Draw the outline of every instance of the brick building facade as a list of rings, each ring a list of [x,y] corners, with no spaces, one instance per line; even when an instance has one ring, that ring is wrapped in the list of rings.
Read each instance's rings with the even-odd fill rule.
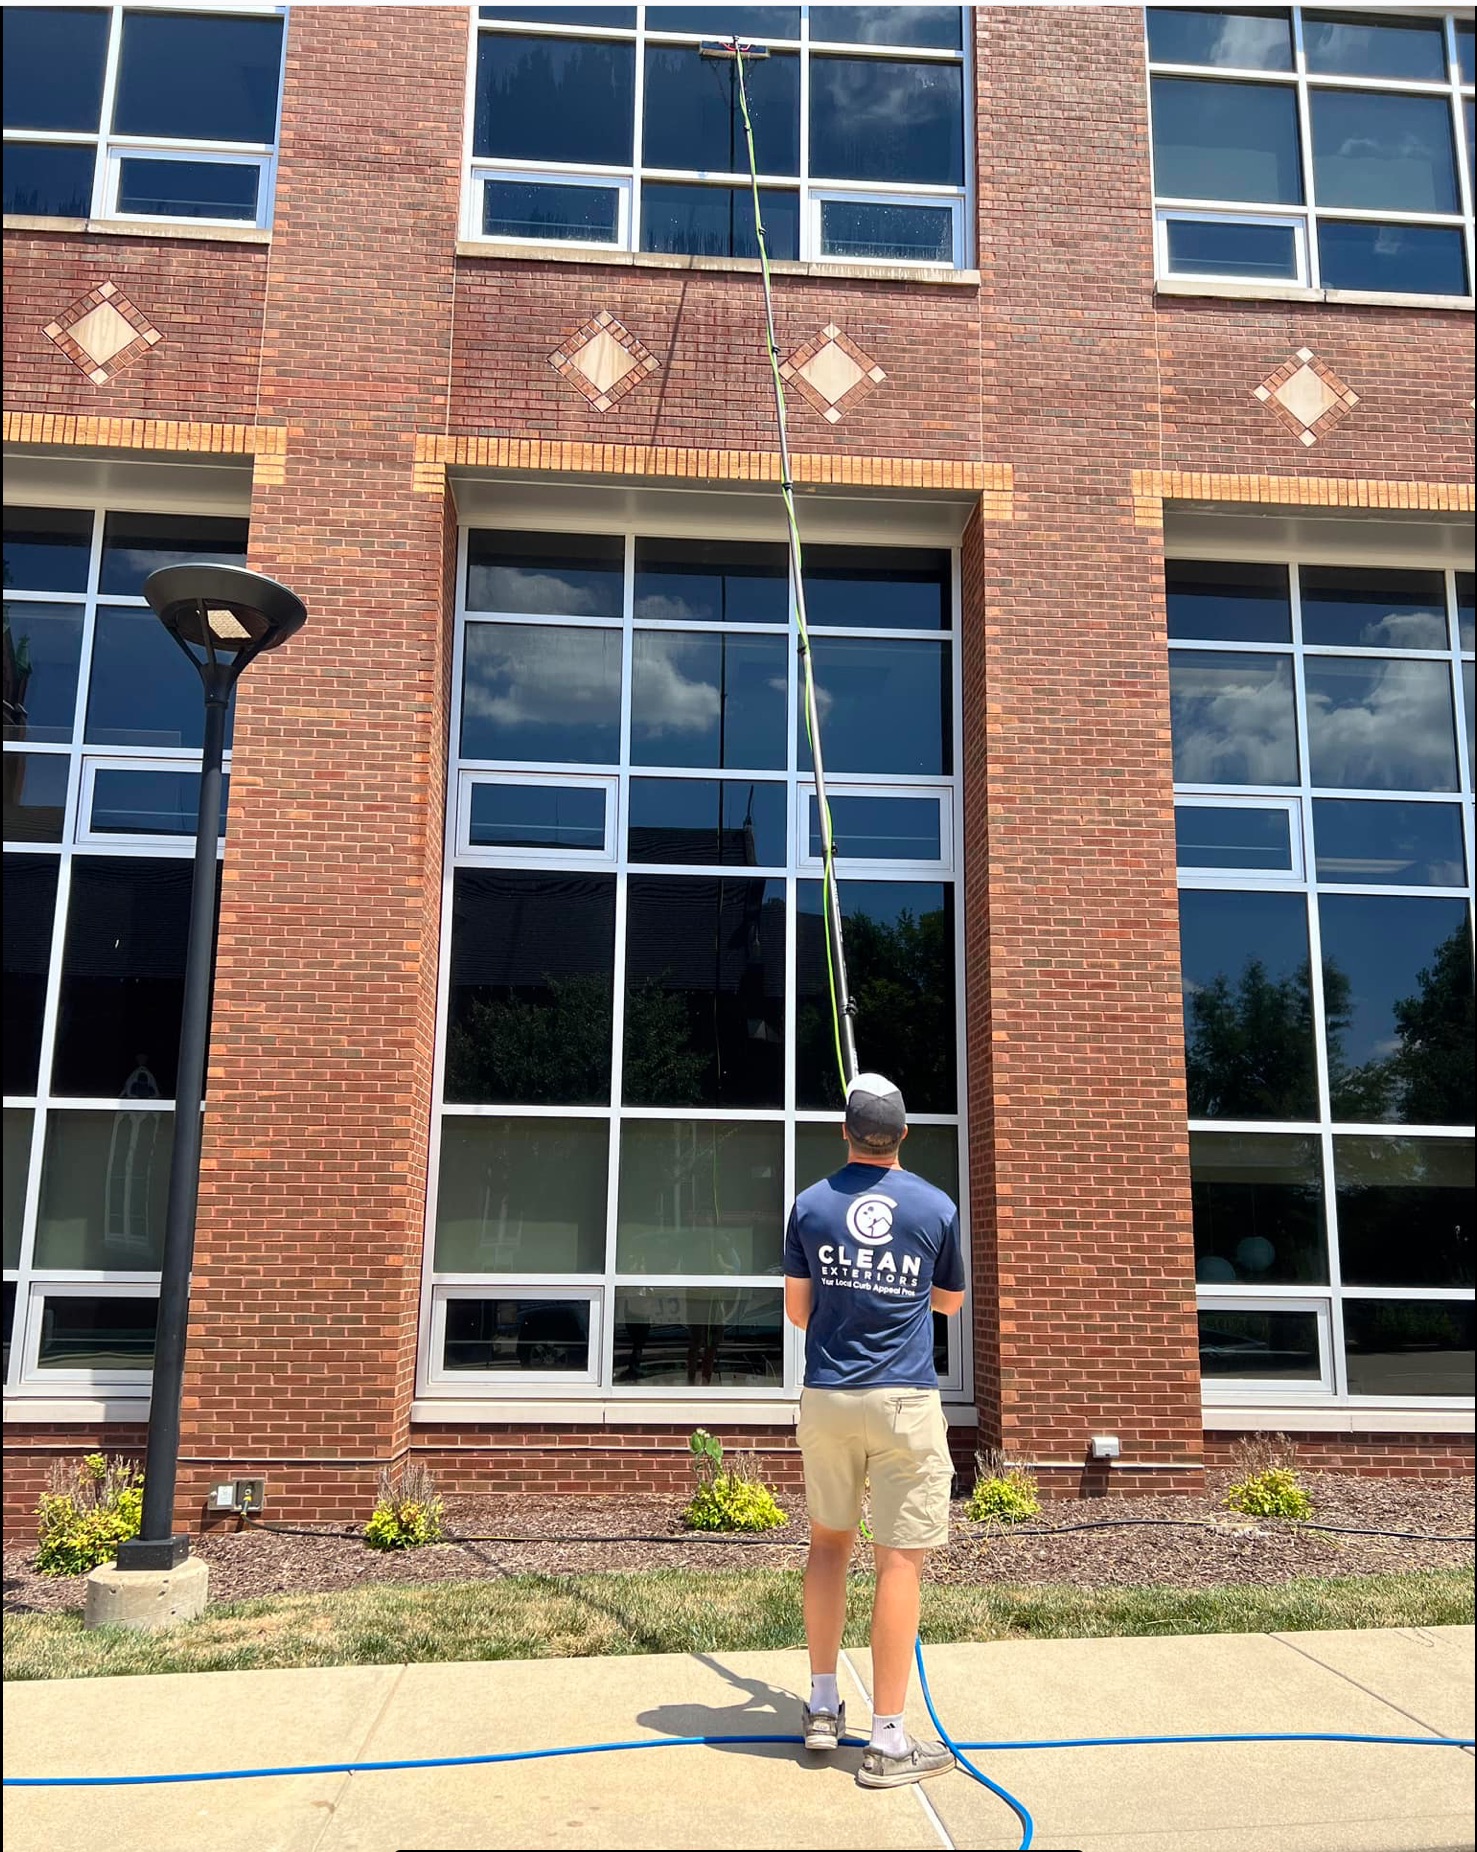
[[[788,649],[759,611],[782,532],[758,268],[749,256],[694,254],[697,188],[633,154],[563,157],[507,97],[599,58],[652,93],[698,55],[690,10],[513,9],[305,7],[240,15],[280,34],[280,100],[249,213],[138,203],[136,15],[104,8],[94,190],[70,213],[44,185],[74,120],[6,123],[42,179],[6,199],[5,438],[17,559],[56,559],[57,510],[87,513],[75,585],[7,566],[6,593],[94,638],[89,699],[46,728],[14,693],[7,604],[7,859],[54,910],[5,963],[37,1025],[6,1085],[7,1521],[22,1525],[55,1457],[141,1443],[148,1363],[109,1346],[108,1287],[147,1302],[149,1211],[120,1264],[119,1123],[135,1154],[144,1110],[58,1068],[90,993],[116,1041],[140,1019],[86,984],[133,982],[82,950],[85,885],[130,832],[103,819],[100,779],[188,767],[189,738],[97,726],[108,627],[137,605],[135,516],[248,526],[245,557],[306,600],[308,629],[244,679],[235,723],[180,1478],[180,1522],[199,1525],[215,1481],[264,1475],[272,1514],[325,1520],[365,1515],[382,1468],[424,1459],[447,1490],[676,1488],[699,1421],[793,1484],[796,1351],[775,1317],[776,1216],[835,1112],[793,1045],[815,993],[804,756],[765,706]],[[1295,9],[1289,56],[1150,42],[1164,81],[1311,98],[1301,211],[1240,213],[1295,242],[1296,275],[1234,279],[1183,256],[1179,228],[1239,226],[1170,186],[1169,88],[1155,133],[1139,9],[994,9],[758,9],[775,83],[805,79],[796,244],[774,281],[804,530],[842,603],[833,695],[862,846],[842,870],[887,995],[958,1030],[958,1061],[861,1015],[863,1063],[898,1067],[935,1167],[960,1179],[972,1274],[964,1328],[939,1338],[958,1459],[998,1446],[1062,1491],[1193,1489],[1240,1431],[1292,1431],[1309,1458],[1391,1473],[1471,1470],[1471,1076],[1450,1082],[1439,1117],[1368,1053],[1366,1105],[1348,1107],[1328,988],[1302,932],[1309,1096],[1236,1107],[1188,1097],[1174,819],[1180,813],[1370,829],[1372,791],[1405,793],[1403,828],[1455,825],[1460,867],[1355,884],[1421,973],[1470,889],[1472,770],[1338,773],[1308,643],[1236,660],[1298,689],[1299,766],[1258,780],[1180,761],[1218,694],[1171,705],[1171,642],[1237,646],[1250,632],[1174,628],[1175,561],[1222,563],[1232,601],[1291,569],[1302,626],[1321,574],[1369,581],[1423,641],[1368,674],[1449,688],[1444,725],[1471,728],[1472,288],[1397,292],[1377,263],[1359,288],[1333,262],[1364,225],[1317,138],[1325,96],[1448,111],[1456,211],[1414,221],[1472,254],[1471,22],[1449,14],[1352,48]],[[865,113],[894,78],[931,135],[959,95],[957,172],[810,179],[848,106]],[[1322,908],[1326,961],[1349,877],[1320,844],[1281,867],[1233,849],[1194,890],[1222,908]],[[638,850],[638,807],[671,833],[677,785],[720,808],[716,850]],[[940,745],[845,755],[916,682]],[[865,804],[937,806],[932,848],[868,852]],[[718,579],[729,627],[662,632],[658,599]],[[585,875],[574,825],[530,837],[508,790],[599,814]],[[98,1206],[60,1204],[52,1173],[91,1119]],[[838,231],[854,198],[897,229],[891,261],[849,253]],[[562,993],[614,1050],[594,1079],[545,1072],[579,1040]],[[858,618],[873,580],[935,598],[932,618]],[[508,213],[549,213],[551,196],[607,230],[508,236]],[[756,789],[784,812],[782,848],[727,856],[724,828],[764,829]],[[538,1020],[540,1078],[512,1085],[495,1046]],[[36,823],[24,786],[49,748],[57,818]],[[521,1206],[529,1162],[562,1176],[555,1210]],[[1350,1023],[1386,1017],[1351,954]],[[766,874],[681,880],[685,864],[738,859]],[[908,202],[949,244],[910,259]],[[703,932],[716,946],[709,990],[681,962]],[[1094,1434],[1121,1442],[1109,1474],[1085,1465]],[[1323,1260],[1262,1260],[1267,1234]],[[1434,31],[1434,78],[1402,37]],[[1228,1259],[1216,1227],[1244,1218]]]

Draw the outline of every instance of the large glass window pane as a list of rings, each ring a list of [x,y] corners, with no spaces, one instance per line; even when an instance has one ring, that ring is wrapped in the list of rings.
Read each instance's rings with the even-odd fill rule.
[[[1443,27],[1440,18],[1418,20],[1339,14],[1304,13],[1303,25],[1306,60],[1309,73],[1444,82],[1447,74]]]
[[[1334,1142],[1335,1178],[1342,1277],[1346,1285],[1455,1288],[1474,1285],[1473,1224],[1477,1201],[1473,1178],[1474,1146],[1468,1139],[1338,1137]]]
[[[1466,881],[1461,811],[1456,805],[1317,799],[1312,803],[1317,877],[1320,882],[1401,886],[1462,887]]]
[[[1462,83],[1469,86],[1477,81],[1477,31],[1472,22],[1459,19],[1455,22],[1458,62]]]
[[[1443,650],[1449,647],[1445,579],[1443,573],[1307,566],[1300,573],[1303,638],[1311,644],[1407,650]]]
[[[272,143],[276,133],[283,22],[276,18],[235,18],[214,14],[160,13],[125,11],[113,126],[115,133],[185,140]]]
[[[1155,184],[1160,197],[1293,205],[1303,200],[1295,88],[1290,86],[1162,77],[1151,79]]]
[[[1251,70],[1289,71],[1293,69],[1291,26],[1287,12],[1272,13],[1174,8],[1149,8],[1147,15],[1150,60],[1163,63],[1200,65]]]
[[[785,886],[782,881],[632,875],[629,880],[623,1092],[626,1104],[779,1107],[784,1099]]]
[[[47,1124],[34,1254],[36,1267],[72,1270],[151,1271],[161,1266],[173,1127],[173,1113],[145,1110],[106,1112],[51,1111]]]
[[[62,836],[69,772],[69,756],[56,754],[5,753],[3,762],[4,840],[59,842]]]
[[[1171,640],[1213,641],[1231,643],[1291,642],[1291,608],[1288,571],[1284,566],[1170,560],[1165,566],[1168,635]]]
[[[200,794],[200,773],[187,770],[132,770],[101,768],[95,774],[89,827],[94,833],[184,837],[194,838],[197,829]],[[220,831],[223,835],[226,827],[230,778],[223,778]]]
[[[1325,288],[1399,293],[1463,295],[1470,291],[1460,229],[1406,224],[1378,224],[1320,219],[1318,226],[1321,278]]]
[[[1474,1308],[1473,1303],[1407,1300],[1393,1301],[1350,1299],[1344,1303],[1345,1348],[1349,1393],[1358,1396],[1472,1396],[1474,1388]]]
[[[1474,665],[1470,660],[1461,664],[1467,757],[1470,780],[1477,782],[1477,752],[1473,752],[1477,742],[1474,738],[1474,721],[1477,717],[1477,676],[1474,672]]]
[[[646,180],[642,182],[640,249],[651,252],[758,258],[751,190],[740,186],[707,186]],[[761,213],[770,259],[794,261],[799,255],[799,194],[765,187],[761,192]]]
[[[899,1158],[904,1168],[932,1183],[958,1203],[959,1197],[958,1132],[953,1126],[911,1124]],[[848,1147],[840,1121],[832,1123],[799,1122],[795,1128],[795,1192],[833,1174],[848,1162]]]
[[[1461,651],[1470,652],[1477,646],[1477,576],[1472,573],[1457,573],[1455,577],[1459,644]]]
[[[7,854],[4,858],[3,951],[4,974],[3,997],[3,1093],[9,1097],[36,1093],[43,1012],[49,968],[58,871],[55,857]]]
[[[948,643],[816,636],[813,641],[812,657],[819,709],[823,716],[825,761],[828,772],[939,776],[952,772],[952,694]],[[800,768],[808,772],[812,766],[802,700],[797,720]],[[885,701],[886,725],[879,725],[879,713]]]
[[[851,993],[857,1009],[856,1030],[869,1062],[899,1085],[911,1113],[948,1113],[956,1110],[956,1052],[954,894],[944,883],[843,881],[839,885],[843,931]],[[797,1089],[801,1108],[837,1108],[842,1104],[828,983],[821,885],[817,880],[797,883]]]
[[[646,17],[647,26],[650,31],[700,33],[709,39],[730,39],[736,36],[798,39],[800,14],[798,7],[699,5],[695,6],[648,6]]]
[[[131,607],[99,607],[95,626],[85,732],[87,743],[145,747],[198,748],[203,744],[204,706],[198,674],[151,609]],[[227,722],[229,747],[234,715],[234,703]]]
[[[1226,218],[1221,220],[1173,218],[1166,223],[1169,270],[1175,276],[1231,277],[1297,282],[1299,274],[1297,236],[1292,225],[1251,223]]]
[[[601,185],[552,184],[487,178],[483,182],[482,232],[485,236],[583,241],[615,244],[619,238],[620,189]]]
[[[787,624],[790,610],[787,550],[778,544],[669,539],[637,539],[635,557],[634,616],[641,621]]]
[[[560,763],[615,764],[620,748],[621,636],[618,630],[589,627],[472,623],[465,632],[460,751],[462,758]]]
[[[785,732],[790,644],[779,635],[661,631],[643,631],[634,635],[631,710],[631,759],[637,765],[783,770],[786,760]]]
[[[110,15],[106,9],[10,6],[3,10],[3,118],[5,130],[24,129],[94,133],[98,130]]]
[[[473,154],[530,161],[626,166],[631,163],[634,120],[635,47],[633,43],[481,34],[478,39]]]
[[[1306,904],[1302,894],[1186,890],[1180,893],[1180,927],[1189,1110],[1191,1118],[1308,1120],[1318,1116]]]
[[[95,150],[91,145],[37,144],[6,141],[3,153],[3,212],[7,214],[86,219],[90,215],[94,178]],[[8,20],[18,9],[3,9]]]
[[[784,785],[735,781],[635,778],[630,787],[629,858],[633,863],[783,867],[788,861],[786,839],[787,796]]]
[[[1293,785],[1299,780],[1292,658],[1274,655],[1170,651],[1171,721],[1175,780],[1187,783],[1225,785]]]
[[[1325,894],[1319,898],[1330,1087],[1334,1120],[1443,1125],[1469,1125],[1474,1117],[1474,1031],[1472,954],[1466,903],[1457,899]]]
[[[610,1099],[615,907],[615,878],[539,872],[461,870],[454,876],[445,1096],[456,1103],[603,1104]]]
[[[1319,1141],[1315,1137],[1194,1131],[1191,1135],[1191,1174],[1197,1280],[1203,1285],[1236,1284],[1326,1283],[1329,1279]]]
[[[942,812],[937,797],[898,797],[859,795],[845,795],[828,797],[836,858],[878,861],[938,861],[942,852]],[[809,824],[809,854],[821,858],[824,849],[818,800],[812,795],[808,800]]]
[[[618,537],[527,533],[493,530],[473,530],[468,537],[467,609],[472,612],[527,616],[597,617],[616,620],[622,616],[624,541]]]
[[[963,76],[961,65],[825,55],[810,59],[810,170],[813,178],[835,181],[874,181],[962,186],[964,177]]]
[[[1175,811],[1178,867],[1231,870],[1246,869],[1285,873],[1292,871],[1292,817],[1286,809],[1262,809],[1241,805],[1178,805]]]
[[[614,1293],[614,1367],[616,1383],[658,1388],[678,1384],[780,1389],[784,1372],[783,1302],[780,1291],[759,1287],[622,1287]]]
[[[637,10],[633,7],[611,6],[509,6],[493,4],[480,6],[478,10],[482,19],[548,23],[559,25],[619,28],[635,28]]]
[[[747,173],[749,163],[734,60],[705,58],[697,46],[647,45],[645,60],[643,163],[649,168],[712,173]],[[745,66],[745,82],[760,173],[792,176],[799,173],[799,57],[779,53]]]
[[[434,1264],[437,1271],[488,1274],[598,1273],[604,1269],[609,1131],[607,1120],[462,1117],[450,1116],[443,1121],[436,1223]]]
[[[142,596],[144,580],[157,568],[189,561],[206,561],[242,566],[246,565],[248,522],[237,518],[114,513],[105,518],[100,587],[104,596]]]
[[[170,1098],[174,1095],[192,871],[189,860],[80,857],[73,862],[62,969],[53,1084],[55,1093],[83,1097]]]
[[[950,628],[950,554],[937,549],[829,546],[815,545],[804,549],[804,580],[809,627],[866,628],[935,631]]]
[[[5,1108],[3,1114],[3,1267],[11,1271],[19,1266],[24,1209],[30,1163],[33,1116],[31,1109]]]
[[[1198,1316],[1201,1377],[1211,1380],[1261,1379],[1318,1382],[1321,1377],[1317,1313],[1312,1312],[1202,1309]]]
[[[548,1298],[526,1295],[515,1298],[447,1298],[442,1368],[448,1372],[530,1371],[543,1374],[588,1375],[591,1369],[590,1346],[591,1303],[588,1299]]]
[[[1459,788],[1450,671],[1444,663],[1371,658],[1309,658],[1305,664],[1310,771],[1313,785],[1378,790],[1453,791]]]
[[[209,162],[139,158],[120,160],[117,205],[118,213],[185,218],[221,219],[251,223],[257,217],[261,169],[254,163]]]
[[[4,739],[53,743],[70,743],[73,733],[83,621],[81,607],[19,603],[7,600],[4,605]]]
[[[474,847],[500,846],[534,849],[574,850],[604,854],[606,841],[606,808],[611,796],[605,788],[561,785],[507,784],[480,782],[472,787],[469,808],[469,844]]]
[[[777,1123],[627,1120],[622,1123],[616,1266],[618,1272],[655,1275],[751,1275],[781,1271],[785,1206],[783,1196],[783,1127]]]
[[[1316,199],[1319,206],[1441,213],[1459,212],[1450,102],[1444,97],[1353,91],[1312,89],[1309,96]]]
[[[35,591],[80,593],[86,590],[93,525],[93,513],[85,510],[41,509],[7,505],[4,510],[3,577],[6,593]],[[4,14],[7,21],[14,16],[14,9]]]
[[[961,7],[898,7],[882,5],[848,6],[825,6],[812,9],[810,24],[811,40],[952,50],[961,48]]]
[[[829,257],[844,257],[866,262],[922,262],[947,265],[954,261],[954,209],[950,206],[897,205],[884,202],[827,199],[820,202],[820,237],[822,253]]]
[[[40,1369],[105,1372],[148,1371],[153,1363],[158,1307],[158,1299],[144,1296],[108,1296],[105,1290],[89,1295],[47,1295],[44,1303],[38,1358]]]

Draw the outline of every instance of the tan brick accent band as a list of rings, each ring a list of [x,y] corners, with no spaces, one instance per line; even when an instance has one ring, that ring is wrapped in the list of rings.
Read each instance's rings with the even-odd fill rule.
[[[189,454],[240,455],[255,458],[254,482],[277,487],[284,482],[288,432],[281,427],[182,421],[13,412],[4,413],[3,434],[5,443],[118,449]]]
[[[1268,505],[1382,509],[1459,513],[1470,513],[1476,504],[1472,484],[1333,478],[1291,478],[1275,476],[1146,470],[1133,472],[1132,487],[1136,526],[1161,527],[1164,500],[1205,500]]]

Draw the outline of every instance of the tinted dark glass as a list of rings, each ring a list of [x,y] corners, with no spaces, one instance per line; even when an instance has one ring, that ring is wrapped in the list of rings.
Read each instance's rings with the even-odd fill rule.
[[[70,743],[73,733],[82,632],[81,607],[27,604],[6,600],[4,608],[4,738],[10,740],[57,743]]]
[[[900,1087],[912,1113],[956,1110],[954,939],[954,890],[943,883],[842,881],[839,886],[850,989],[857,1008],[856,1033],[869,1058]],[[797,883],[797,1103],[803,1108],[839,1108],[842,1103],[835,1052],[820,882]]]
[[[91,146],[6,142],[3,154],[3,209],[6,214],[82,218],[90,216],[94,180],[95,152]],[[5,18],[11,18],[17,9],[5,9]]]
[[[825,717],[824,757],[828,772],[946,776],[952,769],[950,646],[946,643],[817,636],[812,643],[817,697]],[[811,758],[802,709],[797,725],[801,771],[811,770]],[[879,703],[886,702],[889,724],[878,726]]]
[[[533,1297],[473,1299],[457,1297],[447,1300],[442,1368],[449,1372],[495,1372],[588,1373],[590,1366],[589,1343],[590,1301],[577,1299],[540,1299]]]
[[[1311,777],[1314,785],[1376,790],[1455,791],[1458,783],[1450,669],[1444,663],[1356,657],[1309,658],[1304,664]]]
[[[950,622],[950,556],[946,551],[925,549],[807,546],[804,551],[804,577],[808,624],[812,627],[890,628],[929,631],[949,628]]]
[[[1474,1385],[1474,1306],[1469,1302],[1346,1300],[1344,1307],[1345,1350],[1350,1394],[1375,1396],[1472,1396]]]
[[[30,1109],[5,1108],[3,1112],[3,1166],[0,1170],[0,1185],[3,1189],[3,1266],[7,1271],[19,1266],[23,1218],[29,1171],[34,1115]]]
[[[1309,96],[1316,199],[1319,206],[1444,213],[1459,211],[1450,103],[1444,98],[1405,94],[1313,89]]]
[[[626,1105],[689,1105],[773,1107],[783,1105],[785,889],[780,881],[632,875],[629,886],[623,1091]]]
[[[605,851],[607,791],[598,788],[545,785],[477,783],[470,792],[469,842],[474,846],[503,846],[538,849],[575,849],[599,854]]]
[[[1169,267],[1172,274],[1184,276],[1238,277],[1296,281],[1298,274],[1296,236],[1292,226],[1172,219],[1167,224]]]
[[[1412,650],[1443,650],[1449,647],[1445,579],[1441,572],[1400,572],[1359,568],[1305,567],[1300,572],[1303,636],[1307,643]]]
[[[54,1112],[48,1117],[33,1260],[36,1267],[75,1270],[150,1271],[161,1266],[172,1147],[173,1114],[165,1110],[132,1110],[101,1112]]]
[[[826,55],[813,57],[810,66],[810,167],[813,177],[839,181],[868,180],[963,185],[963,73],[959,64],[914,63],[872,58],[849,58]]]
[[[752,769],[783,769],[785,764],[786,694],[790,649],[787,639],[779,635],[638,631],[633,640],[631,755],[633,764]]]
[[[58,842],[62,836],[69,769],[68,757],[61,755],[6,753],[3,760],[4,840]]]
[[[1287,568],[1280,566],[1242,565],[1174,560],[1165,564],[1168,631],[1170,640],[1198,640],[1228,642],[1286,642],[1291,640],[1291,608]]]
[[[153,1365],[158,1299],[140,1296],[111,1297],[101,1295],[47,1295],[44,1306],[38,1360],[41,1369],[115,1371],[148,1371]]]
[[[249,525],[245,519],[117,513],[105,517],[100,589],[104,596],[142,596],[144,580],[156,568],[188,561],[206,561],[245,566]]]
[[[615,763],[620,753],[621,635],[615,630],[539,624],[468,624],[464,651],[461,753],[464,758],[599,764]]]
[[[616,1383],[649,1386],[684,1384],[779,1388],[783,1380],[783,1313],[781,1293],[772,1289],[621,1287],[614,1295],[614,1366]]]
[[[200,773],[187,770],[130,770],[102,768],[95,773],[90,821],[92,832],[160,836],[194,837],[197,829],[200,788]],[[230,777],[222,780],[221,834],[225,833]]]
[[[836,857],[880,861],[938,861],[942,852],[941,811],[938,799],[857,795],[828,796]],[[817,858],[823,854],[823,837],[817,798],[809,797],[809,853]]]
[[[700,33],[707,39],[730,39],[736,36],[798,39],[800,15],[798,7],[739,7],[702,5],[698,6],[648,6],[646,16],[647,28],[652,31]]]
[[[1456,805],[1324,799],[1313,802],[1317,878],[1323,882],[1370,885],[1462,887],[1466,881],[1461,812]]]
[[[597,6],[509,7],[498,5],[486,5],[479,8],[480,17],[486,19],[616,28],[634,28],[636,21],[635,7]]]
[[[787,624],[790,608],[787,550],[782,546],[758,543],[641,539],[636,542],[634,608],[637,620],[660,621]]]
[[[8,1367],[15,1317],[17,1294],[17,1281],[5,1281],[0,1288],[0,1326],[3,1330],[3,1360],[0,1365],[8,1376]]]
[[[1282,1312],[1236,1311],[1206,1308],[1199,1312],[1201,1376],[1212,1379],[1254,1379],[1319,1381],[1320,1375],[1317,1314],[1313,1312]]]
[[[260,171],[256,165],[133,158],[121,160],[117,206],[119,213],[189,218],[221,219],[252,222],[257,216]]]
[[[92,513],[83,510],[39,509],[8,506],[4,509],[3,581],[6,593],[31,591],[82,592],[86,590],[93,523]]]
[[[1342,1277],[1346,1285],[1456,1288],[1474,1285],[1473,1225],[1477,1199],[1473,1178],[1473,1145],[1470,1140],[1341,1137],[1334,1140],[1335,1178]]]
[[[271,143],[276,137],[283,21],[203,14],[125,12],[113,126],[116,133],[187,140]]]
[[[1466,902],[1456,899],[1324,894],[1319,900],[1331,1099],[1335,1120],[1445,1125],[1471,1124],[1474,1114],[1473,971]]]
[[[615,243],[619,238],[619,191],[612,187],[596,185],[571,185],[486,179],[483,184],[482,232],[487,236],[570,240]]]
[[[1175,779],[1181,782],[1218,785],[1293,785],[1299,779],[1291,657],[1269,655],[1170,651],[1171,720]]]
[[[57,1094],[94,1097],[172,1098],[174,1094],[192,870],[189,860],[81,858],[74,860],[62,967],[53,1082]]]
[[[1156,190],[1161,197],[1277,204],[1300,204],[1303,197],[1295,91],[1288,86],[1160,77],[1151,80]]]
[[[1459,67],[1462,83],[1470,85],[1477,81],[1477,36],[1474,32],[1474,27],[1471,22],[1456,21],[1456,35]]]
[[[812,40],[953,50],[961,47],[961,9],[957,7],[900,7],[869,5],[865,6],[823,6],[812,10],[810,29]]]
[[[459,1103],[602,1104],[610,1099],[615,906],[615,878],[565,874],[458,870],[454,879],[446,1076],[446,1098]]]
[[[781,1272],[785,1213],[784,1196],[783,1129],[778,1123],[628,1120],[622,1125],[616,1264],[618,1272],[654,1275],[751,1275]]]
[[[1455,577],[1458,618],[1459,647],[1464,651],[1471,652],[1477,644],[1477,575],[1470,573],[1457,573]]]
[[[1317,1103],[1306,905],[1303,895],[1183,890],[1180,895],[1180,927],[1189,1110],[1192,1118],[1295,1120],[1316,1118]]]
[[[22,129],[95,132],[99,129],[109,18],[105,9],[11,7],[3,11],[3,119],[5,130]]]
[[[478,70],[474,130],[474,155],[535,161],[628,165],[632,158],[635,48],[633,43],[480,34],[477,48]]]
[[[640,863],[783,867],[786,862],[786,791],[782,785],[739,780],[633,779],[630,786],[629,858]]]
[[[746,173],[749,165],[734,61],[704,58],[698,47],[649,45],[646,49],[643,160],[647,167],[720,173]],[[799,169],[799,56],[776,54],[746,67],[745,80],[761,174],[794,175]]]
[[[1445,82],[1447,73],[1443,26],[1439,19],[1404,20],[1306,12],[1303,21],[1304,48],[1309,73]]]
[[[1199,806],[1183,804],[1176,808],[1177,863],[1181,868],[1250,869],[1285,873],[1292,868],[1291,816],[1286,810],[1257,809],[1246,806]]]
[[[1477,753],[1473,751],[1477,743],[1474,739],[1474,722],[1477,718],[1477,677],[1474,673],[1474,664],[1469,660],[1461,664],[1465,721],[1466,747],[1470,780],[1477,782]]]
[[[1327,1283],[1328,1275],[1320,1149],[1317,1138],[1271,1134],[1191,1133],[1191,1172],[1197,1281],[1203,1285]]]
[[[37,1092],[38,1061],[55,905],[58,866],[56,858],[7,854],[4,858],[3,953],[4,979],[3,1091],[7,1095],[28,1095]]]
[[[1403,224],[1380,224],[1319,220],[1318,235],[1322,281],[1325,288],[1425,294],[1464,295],[1469,289],[1461,235],[1457,229]]]
[[[619,537],[523,533],[475,529],[468,537],[467,607],[470,611],[523,615],[621,618],[625,544]]]
[[[598,1273],[604,1269],[610,1129],[606,1118],[455,1117],[443,1119],[436,1214],[435,1265],[439,1271],[484,1274]]]
[[[949,264],[954,260],[954,212],[947,206],[894,205],[876,201],[822,200],[821,205],[821,245],[825,255],[881,262],[901,261]]]
[[[757,258],[759,253],[754,227],[752,197],[748,188],[644,181],[642,186],[640,248],[649,252]],[[795,261],[799,248],[799,194],[766,188],[761,191],[761,214],[770,258]]]
[[[1151,8],[1147,10],[1149,56],[1156,62],[1257,70],[1288,71],[1293,69],[1291,25],[1288,14],[1235,11],[1207,11],[1176,8]]]
[[[99,607],[95,628],[84,737],[91,744],[199,748],[203,742],[204,708],[199,677],[151,609],[133,607]],[[228,745],[234,716],[228,719]]]

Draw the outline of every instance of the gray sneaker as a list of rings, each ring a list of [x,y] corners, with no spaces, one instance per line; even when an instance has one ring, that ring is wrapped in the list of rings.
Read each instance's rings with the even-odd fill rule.
[[[845,1702],[841,1701],[838,1713],[814,1712],[802,1702],[804,1747],[810,1751],[829,1752],[838,1748],[845,1729]]]
[[[941,1743],[910,1738],[907,1754],[894,1756],[870,1745],[864,1752],[856,1778],[857,1784],[869,1788],[891,1788],[918,1782],[951,1771],[956,1765],[954,1754]]]

